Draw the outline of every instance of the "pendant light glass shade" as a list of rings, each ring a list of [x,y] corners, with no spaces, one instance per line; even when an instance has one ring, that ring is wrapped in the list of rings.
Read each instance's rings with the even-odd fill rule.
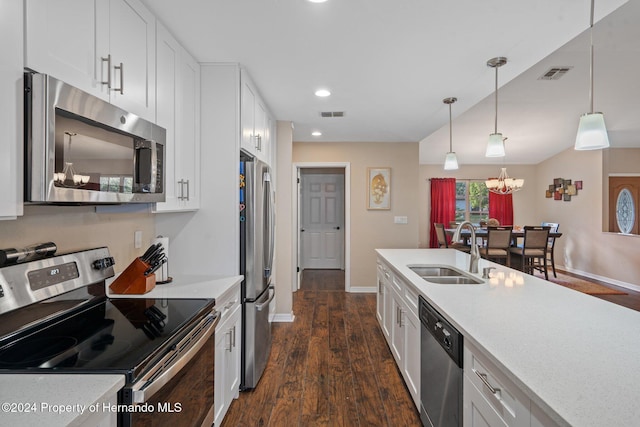
[[[489,136],[489,140],[487,145],[485,157],[504,157],[505,155],[504,139],[501,133],[494,133]]]
[[[446,154],[444,166],[444,170],[456,170],[459,168],[456,154],[452,149],[452,120],[451,105],[457,101],[457,98],[453,97],[443,99],[443,102],[449,106],[449,128],[450,143],[449,152]]]
[[[594,85],[594,58],[593,35],[594,5],[594,0],[591,0],[590,31],[590,88],[589,92],[590,108],[590,113],[585,114],[580,117],[578,130],[574,147],[575,150],[591,150],[604,149],[610,146],[608,135],[605,124],[603,114],[598,112],[594,112],[594,103],[593,99]]]
[[[444,170],[457,170],[459,167],[457,159],[456,154],[455,152],[448,152],[445,157]]]
[[[594,150],[608,148],[610,145],[603,115],[602,113],[591,113],[589,114],[585,114],[580,117],[579,125],[574,148],[577,150]]]

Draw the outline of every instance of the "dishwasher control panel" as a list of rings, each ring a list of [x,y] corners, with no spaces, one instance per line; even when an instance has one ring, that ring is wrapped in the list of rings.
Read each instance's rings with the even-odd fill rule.
[[[423,328],[427,330],[436,340],[440,345],[449,355],[458,366],[462,368],[463,341],[463,337],[453,325],[452,325],[432,306],[421,296],[419,298],[419,310],[420,318]]]

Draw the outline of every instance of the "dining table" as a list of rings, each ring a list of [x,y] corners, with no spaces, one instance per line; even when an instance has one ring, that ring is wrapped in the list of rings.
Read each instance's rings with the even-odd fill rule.
[[[512,238],[515,247],[518,238],[524,238],[524,228],[514,228],[512,231]],[[488,232],[487,228],[482,228],[480,227],[475,229],[475,234],[476,238],[481,238],[486,239],[488,235]],[[470,239],[471,233],[469,229],[466,228],[461,230],[460,236],[466,243]],[[549,238],[558,238],[562,236],[562,233],[556,231],[556,232],[549,232]],[[455,228],[446,228],[445,231],[448,236],[453,236],[456,230]]]

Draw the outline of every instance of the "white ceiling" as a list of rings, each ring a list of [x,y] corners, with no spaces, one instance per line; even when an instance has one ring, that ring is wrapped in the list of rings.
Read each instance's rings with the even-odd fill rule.
[[[494,70],[486,66],[487,59],[505,55],[509,62],[499,70],[499,107],[498,131],[508,137],[506,163],[535,164],[573,145],[579,116],[588,110],[589,26],[590,1],[586,0],[538,0],[518,3],[512,0],[464,0],[441,2],[423,0],[332,0],[319,4],[296,0],[143,0],[199,62],[239,62],[248,70],[275,118],[294,122],[294,141],[420,141],[420,163],[441,164],[449,145],[448,108],[441,99],[454,96],[459,99],[453,106],[453,145],[461,164],[503,163],[502,159],[484,158],[485,141],[494,128]],[[604,112],[613,147],[639,145],[636,136],[640,85],[636,84],[640,46],[640,5],[633,0],[610,15],[627,0],[596,0],[594,33],[595,55],[595,110]],[[551,65],[574,67],[559,81],[537,80]],[[345,118],[320,118],[320,111],[345,111]],[[322,86],[332,91],[330,98],[317,98],[313,92]],[[310,136],[315,129],[324,133],[320,138]]]

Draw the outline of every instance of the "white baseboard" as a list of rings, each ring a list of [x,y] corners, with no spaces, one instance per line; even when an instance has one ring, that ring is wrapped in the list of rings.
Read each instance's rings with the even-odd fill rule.
[[[351,286],[349,290],[350,293],[376,293],[377,291],[377,287],[359,287]]]
[[[565,266],[558,266],[557,264],[556,268],[565,271],[593,279],[608,283],[628,289],[633,291],[640,292],[640,286],[634,284],[621,281],[607,277],[601,276],[591,273],[575,269],[569,268]]]
[[[273,322],[285,323],[290,322],[294,322],[295,318],[294,314],[292,313],[273,313],[275,314],[270,314],[270,321]]]

